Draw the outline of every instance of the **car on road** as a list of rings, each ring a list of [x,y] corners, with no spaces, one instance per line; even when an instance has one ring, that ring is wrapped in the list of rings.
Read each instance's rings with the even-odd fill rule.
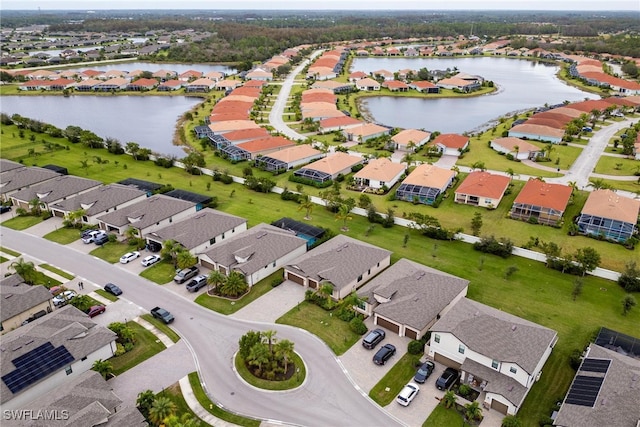
[[[85,243],[86,244],[93,243],[97,237],[103,234],[106,234],[102,231],[98,230],[91,230],[88,232],[83,234],[81,238],[84,244]]]
[[[419,383],[425,383],[434,370],[436,365],[431,361],[427,361],[422,364],[416,373],[414,377],[414,382]]]
[[[391,344],[386,344],[382,347],[381,347],[373,357],[373,362],[378,365],[385,365],[388,360],[396,353],[396,347]]]
[[[77,296],[76,292],[71,290],[67,290],[63,292],[54,297],[52,301],[53,301],[54,306],[59,307],[66,305],[68,302]]]
[[[160,261],[161,257],[158,255],[151,255],[142,259],[141,264],[142,266],[147,267],[152,265]]]
[[[436,381],[436,387],[440,390],[446,390],[450,388],[455,382],[459,378],[459,373],[456,369],[448,367],[441,375]]]
[[[103,232],[95,237],[94,243],[99,246],[100,246],[108,242],[109,240],[109,235]]]
[[[160,319],[162,321],[166,324],[168,324],[174,321],[174,316],[168,311],[167,310],[160,307],[154,307],[150,312],[154,318]]]
[[[104,286],[104,290],[110,293],[115,296],[118,296],[122,294],[123,293],[121,289],[116,285],[112,283],[108,283]]]
[[[363,347],[368,349],[372,349],[376,347],[385,337],[385,331],[381,329],[374,329],[367,334],[364,338],[362,342]]]
[[[191,280],[191,281],[187,283],[186,288],[189,292],[196,292],[205,286],[206,286],[207,282],[207,276],[205,275],[199,275],[195,277]]]
[[[181,284],[195,276],[199,273],[199,271],[198,267],[194,266],[180,270],[174,277],[174,281],[179,284]]]
[[[104,305],[94,305],[96,306],[91,306],[86,312],[89,317],[92,318],[96,316],[105,312],[106,308]]]
[[[397,396],[396,400],[400,405],[404,406],[408,406],[417,395],[420,389],[418,385],[414,383],[407,383],[403,388]]]
[[[120,259],[120,263],[125,264],[129,263],[131,261],[140,257],[140,253],[136,251],[132,251],[134,252],[129,252],[124,254]]]

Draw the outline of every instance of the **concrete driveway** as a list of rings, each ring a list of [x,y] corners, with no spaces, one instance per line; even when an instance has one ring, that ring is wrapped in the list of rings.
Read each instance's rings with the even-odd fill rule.
[[[300,302],[304,301],[305,292],[305,288],[291,281],[286,281],[230,316],[235,318],[259,322],[271,323],[275,323],[276,320],[296,306]]]

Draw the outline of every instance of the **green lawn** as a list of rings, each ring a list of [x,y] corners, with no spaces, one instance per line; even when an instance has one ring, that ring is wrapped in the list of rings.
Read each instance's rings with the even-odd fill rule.
[[[176,269],[171,262],[161,260],[161,261],[147,268],[140,273],[140,276],[146,279],[158,284],[163,285],[172,281],[176,273]]]
[[[209,309],[225,315],[232,314],[254,301],[271,290],[272,288],[271,284],[274,279],[283,277],[283,272],[281,268],[252,287],[249,293],[238,300],[232,300],[215,296],[210,296],[205,292],[198,296],[195,301],[198,304]]]
[[[276,323],[294,326],[307,330],[322,339],[332,350],[337,356],[341,355],[362,337],[353,332],[350,328],[348,323],[332,316],[330,312],[328,312],[314,304],[304,301],[277,320]]]
[[[289,390],[299,387],[303,383],[306,376],[306,371],[304,363],[298,354],[294,353],[291,361],[295,366],[298,371],[293,376],[287,380],[281,381],[271,381],[255,377],[246,367],[238,353],[236,353],[234,360],[236,370],[241,377],[248,383],[255,387],[266,390],[278,391]]]
[[[118,242],[108,242],[98,247],[90,252],[90,255],[94,256],[103,260],[110,263],[118,263],[122,255],[128,252],[135,250],[134,248],[124,243]]]
[[[453,408],[449,409],[445,408],[442,404],[438,404],[427,419],[422,425],[422,427],[472,427],[466,423],[461,415]]]
[[[1,225],[8,228],[16,230],[24,230],[39,223],[43,221],[42,217],[30,216],[16,216],[12,218],[2,222]]]
[[[179,419],[185,414],[189,414],[191,418],[200,422],[199,426],[203,427],[206,425],[189,407],[183,396],[179,383],[175,383],[160,392],[155,396],[163,396],[168,398],[175,404],[176,408],[175,414]]]
[[[166,347],[159,341],[155,335],[148,331],[143,327],[135,322],[131,321],[126,324],[135,332],[136,344],[132,350],[120,356],[109,359],[113,367],[113,374],[118,375],[139,364],[165,349]]]
[[[63,227],[53,231],[45,235],[44,238],[57,243],[64,245],[68,244],[80,239],[80,233],[78,229],[71,228],[67,228]]]
[[[5,247],[0,246],[0,252],[10,255],[14,257],[18,257],[21,256],[21,253],[17,252]]]
[[[373,387],[369,393],[369,397],[381,406],[385,406],[392,402],[407,382],[409,382],[416,372],[416,364],[419,362],[420,356],[405,353],[401,359],[396,362],[395,357],[390,360],[394,365],[380,381]]]
[[[166,335],[175,343],[180,340],[180,336],[167,325],[163,322],[158,319],[154,318],[151,314],[142,314],[141,318],[150,323]]]
[[[120,299],[116,296],[108,292],[107,292],[103,289],[99,289],[95,290],[95,292],[102,297],[114,302]]]
[[[68,280],[73,280],[75,276],[72,275],[48,264],[40,264],[38,267],[52,272],[67,279]]]
[[[609,156],[601,156],[594,170],[595,173],[618,176],[633,176],[635,172],[640,172],[640,162],[634,159],[613,157]]]

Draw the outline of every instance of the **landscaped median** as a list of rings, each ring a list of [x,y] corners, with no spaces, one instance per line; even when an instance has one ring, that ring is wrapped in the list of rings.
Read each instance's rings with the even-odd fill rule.
[[[392,402],[405,385],[415,375],[417,362],[418,363],[421,356],[406,353],[369,392],[369,396],[377,403],[381,406],[385,406]]]

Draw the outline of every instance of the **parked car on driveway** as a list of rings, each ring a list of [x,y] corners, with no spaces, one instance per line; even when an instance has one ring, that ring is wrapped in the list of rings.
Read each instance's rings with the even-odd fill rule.
[[[386,344],[379,349],[373,358],[373,362],[378,365],[385,365],[388,360],[395,354],[396,350],[395,346],[391,344]]]
[[[194,266],[180,270],[174,277],[174,281],[179,284],[181,284],[185,282],[189,279],[195,276],[199,273],[199,271],[198,267]]]
[[[152,265],[160,261],[161,257],[158,255],[152,255],[145,257],[141,262],[142,266],[147,267]]]
[[[69,301],[77,296],[77,292],[70,290],[68,290],[61,293],[54,297],[52,301],[53,301],[54,306],[59,307],[66,305]]]
[[[191,280],[191,281],[187,283],[186,288],[189,292],[196,292],[205,286],[206,286],[207,282],[207,276],[205,275],[199,275],[195,277]]]
[[[122,294],[123,293],[121,289],[116,285],[112,283],[107,283],[104,287],[105,291],[109,292],[110,293],[115,296],[118,296]]]
[[[102,232],[104,231],[96,230],[91,230],[88,232],[83,234],[81,238],[83,242],[83,243],[87,244],[92,243],[95,241],[96,237],[106,233]]]
[[[129,252],[124,254],[120,259],[120,263],[125,264],[126,264],[133,260],[138,258],[140,255],[140,253],[136,251],[132,251],[134,252]]]
[[[426,381],[432,373],[435,368],[435,364],[431,361],[427,361],[422,364],[416,373],[414,377],[414,382],[422,384],[426,382]]]
[[[0,214],[3,213],[8,212],[12,210],[11,206],[5,205],[0,205]]]
[[[106,308],[104,305],[94,305],[96,306],[91,306],[86,312],[89,317],[92,318],[96,316],[105,312]]]
[[[381,329],[374,329],[367,334],[364,338],[362,342],[363,347],[368,349],[372,349],[376,347],[385,337],[385,331]]]
[[[459,376],[459,372],[455,369],[450,367],[445,369],[445,370],[441,375],[436,381],[436,387],[440,390],[445,390],[450,388],[455,382]]]
[[[400,405],[404,406],[408,406],[415,397],[416,397],[420,390],[418,385],[414,383],[407,383],[403,388],[396,398],[396,400]]]
[[[109,240],[109,235],[105,233],[101,233],[95,237],[94,243],[99,246],[100,246],[108,242]]]

